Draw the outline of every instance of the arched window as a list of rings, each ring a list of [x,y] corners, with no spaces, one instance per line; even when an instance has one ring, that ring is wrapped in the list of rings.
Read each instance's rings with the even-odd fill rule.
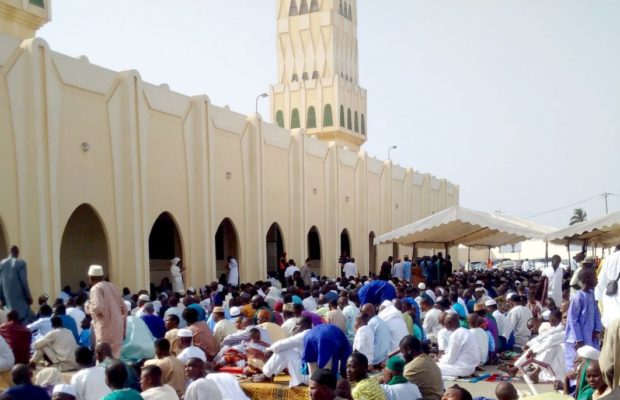
[[[291,120],[290,127],[291,129],[300,128],[300,119],[299,112],[297,108],[294,108],[292,111],[291,116]]]
[[[366,135],[365,123],[365,119],[364,114],[361,114],[361,133],[362,135]]]
[[[344,108],[341,104],[340,109],[340,119],[339,117],[340,126],[344,128],[345,126],[345,113]]]
[[[347,2],[345,1],[343,6],[343,10],[342,14],[346,19],[347,17]]]
[[[355,132],[359,132],[358,118],[358,114],[356,110],[354,113],[354,130]]]
[[[323,118],[323,126],[333,126],[332,108],[330,104],[326,104],[324,107]]]
[[[343,5],[342,0],[340,0],[339,3],[339,13],[340,15],[344,15],[343,12]]]
[[[292,78],[292,82],[296,82],[299,81],[299,78],[297,73],[293,73]]]
[[[296,2],[298,1],[296,0],[291,0],[291,2],[289,10],[289,16],[294,16],[298,15],[298,11]]]
[[[299,12],[300,15],[309,13],[308,12],[308,7],[307,0],[301,0],[301,2]]]
[[[315,110],[314,106],[310,106],[308,109],[307,114],[307,121],[306,128],[316,128],[316,119]]]
[[[311,12],[315,12],[319,11],[319,9],[318,0],[311,0],[310,11]]]
[[[319,74],[318,71],[313,71],[312,78],[313,79],[317,79],[319,78]]]
[[[352,21],[352,9],[350,4],[348,7],[348,19]]]
[[[352,120],[351,111],[349,107],[347,110],[347,129],[352,130]]]
[[[276,113],[276,123],[278,127],[284,128],[284,118],[282,110],[278,110]]]
[[[303,72],[302,76],[302,80],[304,81],[308,80],[308,74],[307,72]]]

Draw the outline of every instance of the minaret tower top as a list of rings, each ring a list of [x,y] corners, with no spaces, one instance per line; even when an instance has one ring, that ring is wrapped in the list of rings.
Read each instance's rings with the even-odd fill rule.
[[[26,39],[34,37],[38,29],[50,20],[50,0],[0,0],[0,34],[4,34],[22,39]]]
[[[366,140],[366,91],[359,86],[357,30],[357,0],[276,0],[277,31],[278,82],[271,87],[272,118],[278,126],[289,128],[304,128],[308,134],[357,150]]]

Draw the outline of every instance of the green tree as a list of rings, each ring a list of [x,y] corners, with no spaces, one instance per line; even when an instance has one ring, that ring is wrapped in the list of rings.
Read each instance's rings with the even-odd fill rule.
[[[587,220],[587,213],[581,208],[575,208],[573,214],[570,219],[569,225],[572,225],[583,222]]]

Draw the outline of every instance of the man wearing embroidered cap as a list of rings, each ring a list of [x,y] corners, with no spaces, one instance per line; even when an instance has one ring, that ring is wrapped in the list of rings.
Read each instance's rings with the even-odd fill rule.
[[[414,384],[409,382],[403,375],[405,361],[401,358],[397,356],[392,356],[387,362],[386,367],[383,371],[383,380],[384,384],[381,386],[388,400],[410,399],[414,400],[422,398],[419,388]]]
[[[88,271],[89,280],[92,286],[90,293],[90,299],[86,307],[86,311],[92,318],[91,341],[95,344],[103,342],[107,343],[111,346],[114,358],[119,358],[122,344],[125,335],[127,311],[126,306],[122,300],[121,295],[117,288],[111,283],[103,280],[104,276],[103,267],[99,265],[91,265]]]

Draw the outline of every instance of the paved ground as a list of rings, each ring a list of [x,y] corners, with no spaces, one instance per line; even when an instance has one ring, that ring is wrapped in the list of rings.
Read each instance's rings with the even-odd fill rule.
[[[469,391],[473,397],[482,397],[495,398],[494,391],[498,382],[490,382],[482,381],[474,383],[471,383],[466,380],[458,380],[456,381],[444,381],[445,387],[449,387],[455,384],[455,383]],[[517,388],[517,390],[525,394],[532,394],[532,391],[524,381],[514,380],[510,382]],[[534,385],[539,394],[541,393],[553,391],[553,384],[547,383]],[[501,371],[500,371],[494,366],[486,366],[484,372],[478,372],[479,375],[486,373],[493,374],[499,374],[506,375]]]

